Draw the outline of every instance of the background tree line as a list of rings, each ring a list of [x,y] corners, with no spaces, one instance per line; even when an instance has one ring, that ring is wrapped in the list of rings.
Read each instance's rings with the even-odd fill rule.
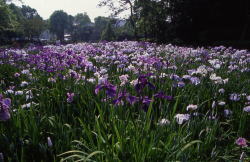
[[[17,38],[26,38],[27,40],[31,40],[35,38],[38,38],[40,33],[48,26],[47,22],[42,19],[39,15],[36,10],[28,6],[23,5],[22,7],[19,7],[13,4],[6,4],[6,1],[2,0],[0,0],[0,43],[5,43]]]
[[[167,42],[183,43],[188,44],[208,44],[212,45],[214,42],[227,41],[232,41],[234,44],[238,42],[245,42],[250,40],[250,0],[244,0],[232,1],[224,0],[101,0],[99,6],[106,6],[113,10],[114,15],[118,15],[127,9],[130,13],[130,21],[133,27],[134,35],[137,39],[147,40],[164,43]]]
[[[93,23],[90,19],[86,12],[84,13],[80,13],[74,16],[70,15],[69,15],[65,12],[61,10],[57,11],[55,11],[50,17],[49,22],[50,26],[49,27],[50,31],[51,31],[56,34],[57,38],[61,40],[62,41],[66,39],[64,37],[66,32],[68,34],[71,36],[71,40],[74,42],[79,42],[77,41],[85,42],[89,42],[89,41],[93,42],[101,40],[111,41],[129,39],[133,39],[133,32],[132,34],[133,29],[128,21],[115,18],[108,17],[104,17],[100,16],[95,18]]]
[[[112,41],[116,40],[133,39],[133,29],[128,21],[120,19],[108,17],[104,17],[100,16],[95,18],[93,23],[90,19],[87,13],[80,13],[74,16],[68,14],[64,11],[60,10],[53,12],[48,20],[43,20],[36,10],[28,6],[23,5],[21,6],[17,6],[12,3],[8,3],[4,0],[0,0],[0,44],[3,44],[17,42],[39,42],[41,35],[44,31],[49,31],[49,35],[55,35],[55,40],[66,41],[65,35],[70,36],[67,42],[96,42],[101,40]]]
[[[46,29],[55,34],[57,39],[64,41],[65,34],[70,35],[72,42],[88,41],[95,42],[101,40],[113,41],[114,40],[144,40],[162,43],[166,42],[187,44],[208,44],[212,45],[215,42],[225,41],[240,42],[245,42],[250,40],[250,2],[247,0],[239,0],[236,2],[224,0],[100,0],[99,6],[106,6],[114,12],[110,17],[104,17],[100,16],[91,21],[87,13],[80,13],[74,16],[68,14],[62,10],[54,12],[48,20],[43,20],[39,15],[36,10],[28,6],[19,7],[13,4],[7,4],[5,0],[0,0],[0,42],[7,42],[16,38],[24,38],[31,40],[38,37]],[[129,11],[129,17],[123,21],[116,17],[125,10]]]

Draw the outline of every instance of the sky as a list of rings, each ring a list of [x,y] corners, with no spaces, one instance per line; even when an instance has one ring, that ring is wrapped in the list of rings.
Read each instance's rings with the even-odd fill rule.
[[[74,16],[78,13],[82,13],[87,12],[93,23],[95,17],[100,16],[109,16],[110,14],[108,8],[104,7],[101,8],[97,6],[97,5],[100,0],[22,0],[22,1],[24,4],[36,9],[41,17],[44,19],[48,19],[52,13],[56,10],[63,10],[69,14]],[[16,4],[18,3],[17,1]]]

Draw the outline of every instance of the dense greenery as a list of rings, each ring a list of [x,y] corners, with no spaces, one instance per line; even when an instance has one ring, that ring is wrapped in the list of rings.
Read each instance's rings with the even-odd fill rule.
[[[250,3],[246,0],[233,1],[221,0],[100,0],[100,6],[107,6],[112,10],[115,15],[127,10],[130,12],[130,21],[134,30],[134,36],[137,37],[159,42],[176,42],[174,43],[182,42],[186,44],[210,44],[215,42],[213,41],[238,40],[242,41],[250,39],[250,33],[249,29],[250,19]]]
[[[115,19],[117,18],[104,17],[100,16],[95,18],[93,24],[87,14],[87,13],[82,14],[82,13],[77,14],[76,16],[68,15],[64,12],[62,11],[55,11],[50,18],[50,28],[53,33],[56,33],[57,37],[58,38],[62,38],[59,40],[63,41],[64,40],[63,36],[67,33],[70,34],[72,42],[90,42],[88,41],[96,42],[102,40],[110,41],[112,40],[116,40],[133,39],[134,37],[133,33],[133,29],[129,22],[125,20]],[[61,13],[61,15],[56,18],[54,17],[59,13]],[[124,23],[120,26],[119,24],[120,22]],[[58,33],[60,30],[60,34]]]
[[[249,161],[250,149],[246,140],[250,140],[250,105],[250,66],[249,62],[250,56],[248,51],[222,47],[216,47],[207,49],[201,48],[195,49],[170,45],[158,45],[142,42],[105,42],[101,43],[92,43],[71,44],[64,46],[31,47],[24,49],[4,49],[0,54],[0,162],[3,158],[7,161],[58,161],[62,159],[70,161],[82,160],[89,161],[218,161]]]
[[[41,33],[46,27],[46,23],[39,15],[35,9],[28,7],[30,6],[25,6],[19,7],[13,4],[11,4],[7,5],[4,1],[0,0],[0,13],[1,11],[0,18],[0,39],[1,43],[0,44],[3,44],[8,42],[14,39],[20,39],[33,40],[34,38],[38,39]]]
[[[106,26],[106,27],[103,31],[101,37],[102,40],[110,41],[114,41],[115,39],[115,34],[113,30],[110,21]]]
[[[105,17],[98,16],[92,23],[87,13],[80,13],[74,16],[68,14],[62,10],[56,11],[52,14],[48,20],[43,20],[37,12],[36,10],[28,6],[22,5],[24,6],[19,7],[12,3],[8,4],[4,1],[0,0],[0,45],[17,41],[21,42],[24,41],[29,41],[31,42],[38,41],[41,34],[46,30],[50,30],[50,35],[55,34],[57,39],[63,41],[66,34],[70,35],[70,40],[74,42],[78,42],[82,41],[89,42],[89,41],[96,42],[102,40],[102,35],[109,35],[111,34],[103,31],[107,28],[112,28],[113,37],[112,40],[116,40],[133,39],[133,30],[130,24],[124,20],[124,24],[121,26],[117,26],[117,23],[122,20],[113,18]],[[105,30],[109,32],[111,30]]]
[[[67,13],[66,13],[62,11],[56,11],[51,15],[50,20],[50,28],[52,32],[56,34],[58,39],[62,41],[64,40],[64,32],[67,28],[68,22],[68,17]]]
[[[63,11],[55,11],[51,16],[49,20],[44,21],[38,14],[36,10],[26,6],[18,7],[13,4],[6,4],[5,0],[0,0],[0,37],[2,44],[11,40],[18,38],[34,41],[34,38],[38,38],[41,33],[49,28],[51,33],[55,34],[59,40],[64,41],[64,35],[69,35],[72,42],[97,42],[104,39],[109,40],[144,40],[162,43],[169,42],[190,45],[204,45],[221,44],[239,46],[246,46],[250,39],[250,32],[249,28],[250,20],[250,3],[246,0],[241,0],[237,3],[224,0],[213,1],[209,0],[100,0],[99,6],[106,6],[114,12],[110,17],[97,17],[92,23],[87,13],[80,13],[73,16],[68,14]],[[130,16],[126,19],[122,20],[116,17],[124,11],[128,11]],[[105,37],[105,35],[112,35],[112,38]],[[116,25],[121,23],[123,25]]]

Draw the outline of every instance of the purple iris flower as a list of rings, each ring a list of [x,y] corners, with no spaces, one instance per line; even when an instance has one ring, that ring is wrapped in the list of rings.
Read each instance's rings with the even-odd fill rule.
[[[73,97],[76,95],[73,93],[67,93],[67,102],[69,103],[73,102]]]
[[[247,107],[244,107],[243,111],[248,112],[250,113],[250,106],[245,106]]]
[[[163,93],[165,92],[159,92],[155,94],[154,97],[156,98],[165,99],[169,101],[173,100],[173,97],[172,96],[168,96]]]
[[[233,101],[239,101],[240,99],[240,95],[235,93],[234,93],[230,95],[230,100]]]
[[[136,96],[132,96],[128,93],[125,91],[121,92],[118,94],[117,100],[116,98],[113,102],[116,106],[117,105],[123,104],[124,101],[126,101],[130,103],[132,105],[138,101],[138,98]]]
[[[142,99],[142,103],[149,106],[150,102],[151,104],[152,99],[147,96],[144,96]]]
[[[180,87],[181,88],[185,86],[185,83],[182,81],[181,81],[177,83],[177,87]]]
[[[126,96],[128,97],[126,98],[128,102],[132,105],[137,102],[138,102],[138,97],[129,95],[130,96]]]
[[[70,76],[75,79],[78,79],[79,77],[80,76],[76,73],[78,72],[76,72],[72,70],[71,72],[70,70]]]
[[[136,91],[139,93],[147,86],[148,86],[152,89],[155,89],[155,86],[151,83],[148,81],[147,77],[151,76],[153,74],[151,73],[147,73],[149,74],[144,74],[139,76],[138,81],[138,82],[135,86]]]
[[[248,145],[247,144],[247,140],[244,138],[240,137],[236,140],[236,144],[241,147],[247,147]]]
[[[196,85],[200,84],[200,79],[197,77],[191,77],[190,80],[192,84]]]
[[[106,82],[99,84],[95,87],[95,94],[98,94],[100,90],[105,89],[106,91],[106,95],[110,97],[115,97],[116,95],[116,90],[118,88],[107,81]]]
[[[143,96],[141,99],[141,101],[143,105],[142,104],[142,108],[144,111],[148,111],[147,110],[150,104],[153,100],[147,96]]]
[[[116,105],[118,105],[122,104],[124,99],[126,98],[127,94],[124,90],[123,92],[118,93],[118,95],[117,99],[116,99],[112,102]]]
[[[11,104],[11,100],[9,98],[5,98],[5,100],[1,94],[0,95],[0,121],[5,121],[10,119],[10,111],[9,113],[10,109],[9,111]]]
[[[156,60],[154,64],[153,64],[156,68],[157,69],[159,70],[162,69],[162,68],[164,65],[165,64],[160,61],[162,60]]]
[[[175,74],[172,74],[170,77],[170,79],[177,81],[181,81],[183,79],[181,77]]]

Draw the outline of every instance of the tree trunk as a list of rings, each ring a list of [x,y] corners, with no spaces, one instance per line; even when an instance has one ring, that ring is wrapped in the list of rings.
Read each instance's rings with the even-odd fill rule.
[[[136,28],[136,24],[134,19],[133,6],[132,2],[129,0],[127,2],[130,6],[130,12],[131,16],[130,17],[131,25],[133,26],[134,30],[134,35],[136,40],[138,40],[137,29]]]

